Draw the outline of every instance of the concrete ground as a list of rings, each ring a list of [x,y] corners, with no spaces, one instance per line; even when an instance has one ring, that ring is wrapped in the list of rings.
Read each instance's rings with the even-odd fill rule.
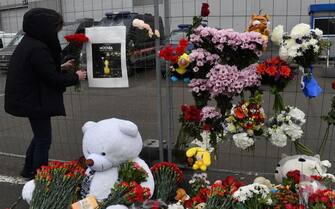
[[[65,101],[67,112],[67,117],[58,117],[53,119],[53,144],[50,153],[52,159],[70,160],[75,159],[82,155],[81,146],[81,127],[88,120],[98,121],[106,118],[117,117],[128,119],[135,122],[138,126],[144,140],[158,138],[156,102],[157,102],[156,91],[155,73],[152,69],[134,75],[130,79],[130,87],[123,89],[100,89],[88,88],[87,83],[83,82],[81,92],[75,92],[73,88],[68,89],[65,95]],[[20,195],[22,185],[9,183],[8,177],[17,177],[23,163],[23,158],[3,156],[8,154],[23,155],[32,135],[27,119],[13,117],[5,113],[3,109],[5,74],[0,74],[0,159],[1,163],[0,170],[0,208],[9,207]],[[294,148],[290,145],[282,149],[275,148],[264,140],[258,140],[254,151],[243,152],[235,148],[229,140],[220,145],[218,158],[213,165],[214,172],[210,172],[212,178],[220,178],[229,174],[240,173],[239,177],[250,179],[259,174],[271,178],[274,169],[282,153],[294,153]],[[326,70],[320,67],[314,67],[319,83],[325,90],[324,94],[317,98],[309,100],[304,97],[299,87],[300,77],[298,77],[288,86],[283,95],[285,104],[296,105],[307,114],[307,122],[305,126],[303,142],[315,148],[319,145],[324,133],[325,125],[319,117],[328,112],[331,99],[334,95],[334,90],[331,89],[331,83],[335,78],[325,77]],[[170,90],[172,97],[172,106],[170,110],[173,114],[173,123],[171,128],[172,140],[176,138],[179,129],[178,118],[180,111],[180,105],[185,103],[192,104],[192,99],[189,91],[182,82],[174,85]],[[167,139],[168,128],[167,123],[167,94],[166,81],[162,79],[162,86],[163,132],[164,139]],[[272,113],[271,109],[273,98],[265,87],[263,106],[269,117]],[[335,157],[332,151],[335,147],[335,143],[330,140],[325,153],[325,158],[334,163]],[[143,153],[143,158],[150,161],[158,160],[158,152],[152,152],[150,150]],[[334,129],[331,129],[330,139],[335,139]],[[327,76],[335,74],[333,68],[327,72]],[[17,208],[28,208],[22,202]]]

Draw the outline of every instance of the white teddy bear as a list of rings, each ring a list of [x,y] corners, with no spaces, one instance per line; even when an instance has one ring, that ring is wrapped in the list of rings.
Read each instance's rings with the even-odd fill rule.
[[[298,170],[306,176],[318,175],[321,176],[327,175],[327,169],[331,167],[331,163],[327,160],[321,161],[319,155],[312,156],[300,155],[286,156],[288,155],[282,155],[282,159],[280,161],[277,165],[275,172],[275,178],[278,183],[282,182],[283,178],[285,178],[287,173],[290,171]]]
[[[148,176],[145,182],[141,183],[142,186],[150,189],[152,195],[154,191],[154,178],[147,164],[143,160],[138,157],[142,149],[142,138],[136,125],[129,121],[113,118],[97,122],[87,121],[82,128],[83,134],[83,152],[87,162],[88,166],[86,173],[90,178],[89,186],[86,189],[89,194],[93,195],[100,201],[108,197],[115,183],[118,179],[118,166],[121,164],[130,160],[139,164],[148,174]],[[29,203],[35,186],[32,180],[24,186],[22,193],[23,198]],[[127,209],[127,207],[123,205],[114,205],[107,208],[108,209]]]
[[[90,121],[85,124],[82,129],[84,135],[83,138],[83,152],[89,167],[86,172],[86,174],[93,173],[90,171],[95,171],[92,177],[88,193],[93,195],[100,201],[108,197],[114,185],[118,178],[118,166],[121,164],[130,160],[138,163],[148,174],[147,180],[141,184],[142,186],[150,189],[152,195],[154,191],[154,181],[153,176],[147,164],[143,160],[138,157],[142,149],[142,138],[136,125],[129,121],[114,118],[108,119],[95,123]],[[111,206],[107,209],[118,208],[126,208],[128,207]]]

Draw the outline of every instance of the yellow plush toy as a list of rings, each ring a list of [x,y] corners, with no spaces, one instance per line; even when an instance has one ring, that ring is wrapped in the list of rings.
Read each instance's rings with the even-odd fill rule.
[[[270,16],[268,14],[260,15],[253,14],[251,17],[250,23],[249,23],[247,31],[249,32],[253,31],[256,32],[261,33],[264,40],[267,41],[268,41],[270,32],[268,28]]]
[[[202,171],[206,171],[208,166],[212,165],[211,164],[211,159],[210,152],[203,148],[199,147],[193,147],[189,149],[188,149],[186,153],[186,156],[189,158],[195,158],[195,161],[192,167],[194,170],[198,170],[199,169]]]
[[[171,80],[175,82],[176,81],[179,79],[183,79],[185,83],[188,83],[190,79],[189,76],[189,74],[187,68],[189,66],[190,62],[189,55],[185,53],[178,57],[178,61],[177,62],[174,70],[172,71]]]

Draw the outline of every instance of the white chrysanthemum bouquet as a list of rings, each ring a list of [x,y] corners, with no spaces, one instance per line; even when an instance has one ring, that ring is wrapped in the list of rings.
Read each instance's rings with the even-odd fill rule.
[[[251,209],[266,208],[272,204],[271,193],[270,189],[266,186],[262,184],[256,183],[240,187],[235,193],[234,191],[233,198],[239,203],[234,207],[239,209],[246,208]]]
[[[269,141],[274,145],[278,147],[284,147],[287,145],[287,141],[290,140],[293,142],[298,152],[306,154],[313,154],[312,150],[299,142],[299,140],[303,134],[302,126],[304,125],[306,121],[305,117],[305,113],[299,109],[295,107],[290,106],[286,106],[285,109],[275,116],[269,119],[269,125],[266,134],[269,137]]]
[[[291,63],[295,63],[305,68],[310,67],[316,61],[318,57],[321,53],[323,49],[322,41],[323,32],[318,29],[311,29],[310,25],[303,23],[301,23],[293,27],[290,34],[284,32],[282,25],[277,26],[273,31],[271,39],[274,43],[280,46],[279,54],[282,59],[286,61]]]

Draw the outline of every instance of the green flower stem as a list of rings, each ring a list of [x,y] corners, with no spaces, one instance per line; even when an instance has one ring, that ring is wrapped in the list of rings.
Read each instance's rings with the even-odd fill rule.
[[[281,95],[277,90],[276,93],[273,95],[275,95],[273,107],[274,112],[277,113],[281,112],[285,108],[282,96]]]
[[[314,151],[312,149],[301,143],[297,140],[295,141],[294,142],[295,148],[297,153],[299,153],[311,156],[314,155]]]
[[[320,146],[318,152],[320,156],[320,158],[322,158],[326,144],[327,144],[330,127],[330,124],[328,123],[327,129],[326,129],[324,137]]]

